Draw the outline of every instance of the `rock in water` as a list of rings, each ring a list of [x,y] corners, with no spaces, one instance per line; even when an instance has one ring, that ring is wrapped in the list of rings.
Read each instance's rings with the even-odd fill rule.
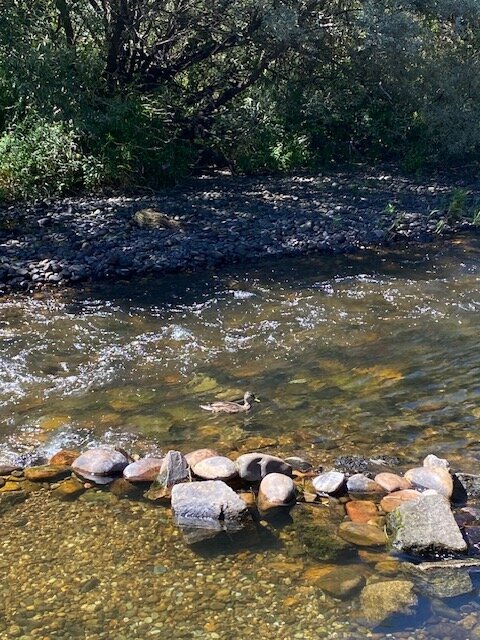
[[[220,455],[214,450],[205,448],[201,449],[195,450],[186,454],[185,457],[187,464],[191,467],[195,466],[198,463],[208,458]]]
[[[478,570],[479,566],[469,567],[452,566],[448,561],[430,562],[426,562],[416,565],[409,563],[405,563],[402,567],[403,571],[414,579],[417,591],[426,596],[432,598],[442,598],[455,597],[472,591],[474,587],[468,571],[472,569]]]
[[[72,465],[72,469],[81,476],[92,480],[92,476],[101,476],[108,477],[122,472],[124,468],[128,465],[128,460],[124,454],[114,449],[106,448],[94,448],[88,450],[75,459]]]
[[[188,465],[183,455],[179,451],[169,450],[164,459],[156,482],[165,488],[170,488],[179,483],[183,482],[189,478]]]
[[[393,580],[369,584],[364,587],[360,595],[361,609],[362,614],[371,624],[376,625],[380,624],[391,615],[397,613],[412,613],[411,607],[416,606],[418,601],[416,596],[413,592],[413,586],[412,582],[404,580]]]
[[[36,481],[48,481],[52,482],[64,478],[72,472],[70,466],[60,465],[42,465],[26,468],[24,471],[24,475],[27,480]]]
[[[171,503],[175,525],[180,527],[187,543],[192,544],[214,536],[222,532],[236,532],[241,530],[250,520],[248,508],[243,500],[227,485],[223,481],[215,480],[196,482],[175,485],[172,490]]]
[[[452,497],[453,489],[453,480],[449,471],[442,466],[419,467],[411,469],[405,473],[405,478],[410,481],[414,488],[422,490],[431,489],[448,498]]]
[[[18,491],[0,494],[0,514],[4,513],[15,505],[25,501],[28,495],[26,491],[18,490]]]
[[[440,458],[433,454],[428,454],[430,455],[426,456],[423,462],[423,466],[429,468],[443,468],[449,471],[450,467],[448,460]]]
[[[195,475],[206,480],[220,480],[227,481],[236,478],[238,474],[236,466],[234,462],[228,458],[223,456],[213,456],[203,459],[192,466],[192,470]]]
[[[282,509],[288,508],[294,505],[296,501],[296,489],[293,480],[284,474],[274,473],[269,474],[261,481],[258,496],[258,506],[259,512],[263,515],[272,514],[277,512]]]
[[[338,530],[338,535],[343,539],[352,544],[359,546],[381,546],[387,544],[387,538],[383,530],[374,525],[350,522],[342,522]]]
[[[343,473],[335,471],[330,471],[321,474],[313,479],[312,483],[316,491],[320,495],[332,495],[338,492],[343,488],[345,481],[345,476]]]
[[[123,471],[123,475],[125,479],[131,482],[151,482],[156,479],[161,469],[163,461],[163,458],[143,458],[135,462],[130,463]]]
[[[377,516],[378,516],[378,512],[374,502],[362,500],[352,500],[345,505],[346,511],[352,522],[365,524]]]
[[[403,489],[405,490],[395,491],[386,496],[381,500],[380,505],[385,513],[389,513],[393,511],[397,508],[402,504],[409,501],[417,500],[422,497],[421,493],[415,490],[411,489]]]
[[[240,478],[249,482],[260,482],[264,477],[270,473],[280,473],[288,476],[292,476],[292,467],[280,458],[266,454],[258,453],[250,453],[239,456],[236,461],[236,464]]]
[[[426,495],[414,501],[404,503],[388,515],[388,523],[393,534],[392,545],[397,551],[418,554],[461,552],[466,551],[467,545],[453,516],[448,500],[440,495]]]
[[[364,495],[373,494],[382,494],[386,492],[383,487],[363,474],[355,474],[350,477],[347,482],[347,489],[349,493],[366,494]]]

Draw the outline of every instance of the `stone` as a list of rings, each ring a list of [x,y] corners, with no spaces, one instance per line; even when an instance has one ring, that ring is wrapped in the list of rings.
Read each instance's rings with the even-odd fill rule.
[[[40,465],[42,466],[29,467],[24,470],[24,475],[27,480],[34,481],[48,481],[53,482],[64,478],[70,474],[72,470],[70,466],[62,465]]]
[[[126,456],[119,451],[109,448],[92,448],[80,455],[72,464],[72,469],[79,475],[88,479],[95,479],[95,476],[100,476],[109,477],[121,473],[129,462]]]
[[[176,525],[180,527],[187,543],[191,544],[216,535],[222,532],[235,532],[243,529],[250,520],[249,511],[244,501],[226,484],[222,481],[216,480],[206,480],[208,481],[177,484],[172,488],[171,503],[174,521]]]
[[[371,519],[376,517],[378,514],[377,508],[374,502],[363,500],[353,500],[345,504],[347,514],[353,523],[368,523]]]
[[[141,491],[139,487],[122,477],[114,479],[109,488],[112,494],[120,498],[136,498],[141,496]]]
[[[238,477],[238,473],[237,468],[234,462],[228,458],[223,456],[213,456],[201,460],[191,467],[194,474],[199,477],[206,480],[220,480],[227,481]]]
[[[384,490],[388,492],[392,492],[400,490],[411,489],[411,483],[407,479],[400,476],[396,474],[388,472],[383,472],[376,475],[374,479],[376,483],[380,485]]]
[[[468,498],[480,498],[480,475],[461,473],[457,473],[454,475],[463,488]]]
[[[60,450],[51,457],[48,462],[49,465],[64,465],[71,466],[75,459],[76,459],[81,455],[79,451],[75,450]]]
[[[405,502],[416,500],[421,498],[422,494],[416,490],[410,489],[403,489],[405,490],[396,491],[384,497],[380,502],[380,506],[385,513],[389,513],[393,511]]]
[[[235,462],[240,478],[249,482],[260,482],[264,477],[270,473],[281,473],[291,477],[292,475],[292,467],[280,458],[266,454],[257,452],[240,455]]]
[[[137,211],[133,214],[132,219],[140,228],[148,228],[161,230],[166,229],[178,229],[180,226],[179,222],[173,218],[162,212],[159,212],[152,208],[147,208]]]
[[[329,471],[321,474],[312,480],[312,483],[318,495],[335,495],[343,490],[345,481],[345,476],[343,473],[335,471]]]
[[[429,468],[442,468],[448,470],[450,469],[450,465],[447,459],[440,458],[433,454],[430,454],[424,458],[423,462],[423,466]]]
[[[448,498],[452,497],[453,489],[453,480],[449,471],[440,466],[438,467],[419,467],[408,470],[405,474],[405,478],[410,481],[413,487],[422,490],[426,490],[431,489]]]
[[[14,471],[21,469],[20,465],[16,465],[8,463],[0,463],[0,476],[5,476],[9,475]]]
[[[405,580],[390,580],[368,584],[362,590],[360,597],[361,612],[368,622],[375,626],[383,622],[391,615],[397,613],[412,614],[411,608],[417,606],[418,600],[413,591],[414,586],[412,582]]]
[[[293,480],[289,477],[283,474],[275,473],[271,473],[264,477],[260,484],[259,489],[257,502],[259,511],[261,515],[273,514],[283,509],[292,507],[296,501],[296,489]]]
[[[313,469],[312,465],[306,460],[300,457],[296,456],[285,458],[285,462],[289,464],[294,471],[298,471],[302,473],[307,473]]]
[[[349,493],[366,494],[382,494],[386,492],[378,483],[364,475],[360,473],[351,476],[347,481],[347,490]]]
[[[85,489],[83,484],[76,478],[70,478],[60,483],[58,487],[52,491],[52,495],[58,499],[63,501],[75,498],[84,492]]]
[[[338,535],[344,540],[352,544],[359,546],[379,546],[387,544],[387,537],[383,530],[374,525],[368,524],[356,523],[347,521],[340,524],[338,531]]]
[[[365,583],[365,578],[359,570],[358,566],[338,566],[319,576],[314,581],[315,585],[330,595],[336,598],[345,598],[352,595],[356,591],[360,589]]]
[[[388,525],[393,534],[392,541],[392,547],[399,552],[418,554],[462,552],[466,551],[467,545],[453,516],[448,500],[444,496],[438,495],[423,495],[417,500],[407,502],[401,505],[387,516]]]
[[[152,457],[150,458],[143,458],[131,463],[124,468],[123,473],[123,477],[130,482],[153,482],[157,477],[160,471],[163,462],[163,458],[158,458]]]
[[[169,450],[164,459],[159,473],[156,482],[163,487],[168,489],[177,484],[185,481],[189,479],[189,471],[187,462],[182,454],[179,451]]]
[[[219,455],[217,451],[207,448],[195,450],[186,454],[185,457],[187,464],[191,467],[195,466],[199,462],[205,459]]]
[[[0,493],[0,514],[4,513],[17,504],[25,501],[27,497],[27,492],[21,490],[17,490],[17,491],[5,493]]]
[[[463,567],[453,566],[439,562],[426,562],[416,565],[409,563],[405,563],[402,567],[403,572],[414,579],[416,590],[423,595],[432,598],[446,598],[455,597],[473,591],[474,587],[469,574],[469,567]]]
[[[6,493],[11,492],[18,491],[21,489],[20,482],[13,481],[11,480],[7,480],[4,485],[0,488],[0,493]]]

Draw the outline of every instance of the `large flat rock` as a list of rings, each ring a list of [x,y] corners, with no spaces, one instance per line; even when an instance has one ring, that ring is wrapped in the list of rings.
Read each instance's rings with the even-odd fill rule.
[[[417,500],[404,503],[388,515],[388,522],[390,529],[393,533],[392,545],[397,551],[422,555],[433,553],[463,552],[467,550],[467,545],[455,520],[450,507],[449,501],[441,495],[425,495]]]

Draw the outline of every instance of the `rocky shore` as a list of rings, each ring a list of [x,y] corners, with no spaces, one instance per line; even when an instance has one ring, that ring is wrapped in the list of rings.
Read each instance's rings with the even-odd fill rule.
[[[207,268],[272,256],[296,255],[312,251],[346,252],[369,246],[380,246],[400,242],[426,242],[452,232],[479,228],[474,224],[475,205],[480,195],[480,187],[473,181],[463,177],[432,176],[421,180],[406,178],[392,168],[359,168],[310,176],[255,178],[208,176],[195,178],[180,187],[153,196],[70,199],[0,207],[0,294],[15,290],[29,291],[109,278],[117,279]]]
[[[448,461],[429,454],[420,466],[401,472],[394,460],[370,460],[353,456],[338,459],[334,469],[319,472],[304,458],[294,457],[283,459],[260,451],[229,457],[210,449],[195,450],[186,454],[173,450],[160,457],[132,458],[125,450],[103,447],[84,451],[60,450],[44,465],[20,469],[8,464],[0,464],[0,513],[7,513],[42,490],[63,503],[79,500],[84,503],[112,505],[119,500],[148,501],[170,511],[173,521],[187,545],[192,545],[202,554],[220,535],[236,550],[253,548],[268,533],[270,546],[283,529],[291,529],[297,542],[296,556],[308,557],[314,562],[307,571],[309,584],[330,598],[343,600],[358,596],[362,623],[372,628],[382,624],[394,614],[408,615],[414,612],[421,596],[436,601],[474,592],[471,573],[480,571],[480,508],[476,500],[480,486],[480,477],[452,473]],[[360,562],[373,565],[368,571]]]

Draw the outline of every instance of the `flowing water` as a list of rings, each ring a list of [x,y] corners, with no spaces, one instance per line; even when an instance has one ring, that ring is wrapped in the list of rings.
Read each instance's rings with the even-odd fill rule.
[[[404,466],[415,465],[429,452],[448,458],[456,470],[479,472],[480,376],[479,322],[480,298],[480,239],[458,238],[450,244],[338,257],[320,256],[260,263],[254,266],[129,283],[105,284],[42,298],[11,297],[0,306],[0,461],[34,463],[61,448],[81,448],[98,443],[116,444],[138,453],[210,446],[226,454],[263,448],[279,455],[300,455],[327,469],[340,454],[396,455]],[[236,548],[213,547],[200,553],[186,547],[172,525],[168,510],[142,501],[120,500],[106,491],[95,497],[62,504],[40,491],[2,517],[0,544],[0,638],[87,638],[144,639],[168,633],[173,638],[408,638],[480,638],[478,592],[447,600],[421,598],[413,616],[399,615],[373,630],[364,625],[357,593],[342,599],[331,598],[316,587],[312,575],[323,564],[301,549],[295,524],[280,528],[266,527],[256,542]],[[262,399],[250,415],[212,416],[198,406],[214,399],[239,399],[248,388]],[[386,554],[361,554],[345,560],[369,580],[378,577],[376,567]]]

